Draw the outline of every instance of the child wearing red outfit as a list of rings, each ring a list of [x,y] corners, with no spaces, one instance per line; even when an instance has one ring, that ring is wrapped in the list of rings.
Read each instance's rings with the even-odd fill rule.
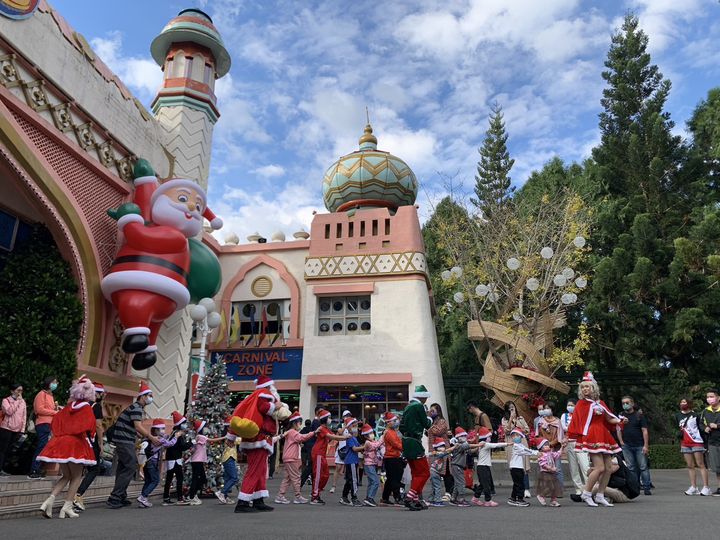
[[[568,427],[568,438],[576,441],[575,452],[586,451],[590,457],[592,469],[588,476],[587,482],[581,498],[589,506],[614,506],[603,496],[611,474],[611,463],[612,455],[622,451],[612,434],[616,425],[626,421],[613,414],[604,402],[600,398],[599,388],[591,372],[586,372],[579,386],[578,393],[579,400],[575,408],[572,419]],[[593,501],[592,491],[596,483],[598,484],[597,493]]]
[[[317,416],[320,425],[314,433],[316,438],[316,442],[313,446],[311,456],[312,458],[313,470],[312,497],[310,503],[311,505],[324,505],[325,503],[320,496],[329,478],[329,470],[326,457],[328,442],[330,440],[347,440],[350,436],[336,435],[326,426],[330,421],[331,413],[326,410],[319,410]]]
[[[80,515],[73,511],[73,499],[82,480],[82,473],[84,465],[96,465],[96,459],[92,444],[96,429],[95,417],[91,405],[95,399],[95,389],[93,383],[84,377],[74,383],[70,390],[71,401],[53,417],[51,428],[53,437],[38,456],[38,461],[59,463],[62,476],[55,484],[49,496],[39,508],[45,517],[51,518],[55,498],[69,484],[65,502],[60,512],[59,518],[76,518]]]

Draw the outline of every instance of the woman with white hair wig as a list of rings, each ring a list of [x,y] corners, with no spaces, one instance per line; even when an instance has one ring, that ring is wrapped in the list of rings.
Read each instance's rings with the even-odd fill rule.
[[[584,375],[579,387],[578,394],[579,399],[568,427],[568,438],[576,441],[575,452],[587,452],[590,458],[592,467],[587,479],[581,498],[588,506],[614,506],[605,497],[605,490],[612,473],[611,466],[612,456],[622,451],[612,433],[618,424],[628,421],[613,414],[608,407],[600,398],[599,388],[592,373],[588,371]],[[593,499],[592,490],[597,482],[597,492]]]
[[[83,466],[95,465],[96,459],[92,444],[95,434],[96,424],[91,405],[95,398],[94,384],[84,376],[73,383],[70,392],[70,400],[67,405],[53,417],[51,428],[53,437],[45,447],[37,459],[40,461],[60,464],[61,478],[55,483],[49,496],[40,507],[43,517],[51,518],[55,499],[67,485],[66,498],[59,515],[60,518],[75,518],[79,515],[73,509],[73,500],[82,479]]]

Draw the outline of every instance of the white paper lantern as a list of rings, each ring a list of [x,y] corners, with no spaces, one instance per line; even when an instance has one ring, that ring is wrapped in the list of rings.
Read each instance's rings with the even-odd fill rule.
[[[195,305],[191,305],[189,310],[191,318],[196,322],[199,322],[205,319],[207,315],[207,311],[205,307],[201,305],[197,304]]]
[[[453,276],[457,278],[459,278],[462,276],[463,272],[462,268],[458,266],[454,266],[450,271]]]
[[[441,279],[444,281],[448,281],[452,276],[451,272],[448,270],[444,270],[441,274]]]
[[[453,297],[454,301],[459,304],[463,302],[465,298],[464,299],[464,295],[462,292],[458,292],[453,295]]]
[[[509,269],[513,271],[514,271],[520,268],[521,264],[519,260],[517,258],[513,257],[507,260],[506,264]]]
[[[494,303],[495,301],[496,303],[499,299],[499,294],[495,292],[490,292],[488,295],[488,300],[489,300]]]
[[[566,293],[561,296],[561,302],[566,305],[573,303],[572,296],[570,293]]]
[[[212,312],[208,314],[207,319],[207,324],[210,329],[213,329],[218,327],[221,323],[221,315],[216,312]]]
[[[561,287],[565,286],[567,283],[567,278],[562,274],[558,274],[554,276],[553,281],[553,282],[556,286]]]
[[[540,287],[540,283],[538,279],[533,277],[531,278],[530,278],[526,281],[526,285],[527,289],[531,291],[535,291]]]
[[[579,276],[576,280],[575,278],[575,284],[578,288],[582,289],[586,287],[587,285],[587,280],[583,276]]]
[[[578,249],[583,248],[586,244],[586,239],[582,236],[577,235],[573,240],[573,243]]]
[[[575,276],[575,272],[571,267],[570,269],[569,267],[562,270],[562,275],[568,280],[572,280]]]
[[[208,313],[210,313],[216,311],[216,305],[213,299],[209,298],[205,297],[207,298],[203,298],[197,303],[200,305],[204,307]]]
[[[577,302],[578,296],[577,298],[577,294],[573,293],[570,293],[571,299],[571,303],[573,303]]]
[[[543,258],[547,260],[552,258],[554,254],[554,250],[550,247],[547,246],[542,248],[540,253],[542,258]]]
[[[479,284],[475,289],[476,294],[481,297],[485,297],[489,293],[489,289],[486,285],[482,284]]]

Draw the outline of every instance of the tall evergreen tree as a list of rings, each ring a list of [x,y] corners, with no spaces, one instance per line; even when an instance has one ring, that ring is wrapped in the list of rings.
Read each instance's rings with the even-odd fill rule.
[[[508,137],[503,119],[502,107],[496,101],[491,107],[491,114],[489,118],[489,126],[482,147],[478,150],[481,156],[477,166],[477,172],[475,178],[475,198],[471,198],[471,202],[486,216],[499,209],[509,201],[514,190],[511,186],[511,178],[509,174],[514,162],[510,157],[506,144]]]

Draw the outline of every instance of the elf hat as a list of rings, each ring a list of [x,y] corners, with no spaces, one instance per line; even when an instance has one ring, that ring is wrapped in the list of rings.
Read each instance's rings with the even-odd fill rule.
[[[592,372],[590,371],[586,371],[583,376],[582,381],[583,382],[591,382],[595,383],[596,381]]]
[[[302,416],[298,413],[300,412],[295,412],[289,417],[288,422],[291,424],[297,421],[302,421]]]
[[[94,389],[96,393],[104,393],[105,391],[104,385],[102,383],[96,382],[92,384],[94,384]]]
[[[374,431],[373,427],[369,424],[365,424],[362,428],[361,433],[363,435],[367,435],[374,432]]]
[[[390,413],[389,411],[385,413],[383,417],[384,421],[387,423],[391,422],[397,419],[397,416],[391,412]]]
[[[318,420],[322,420],[323,419],[331,416],[331,414],[329,411],[322,409],[318,411],[317,416]]]
[[[202,187],[196,182],[190,179],[174,178],[165,181],[156,188],[151,197],[150,203],[152,207],[160,196],[164,194],[171,189],[180,188],[186,188],[194,191],[201,197],[204,210],[202,216],[209,221],[212,228],[216,230],[221,228],[223,224],[222,220],[215,215],[207,206],[207,201],[206,194]]]
[[[154,429],[165,430],[165,421],[162,419],[154,419],[152,424],[152,428]]]
[[[237,438],[238,437],[234,434],[230,432],[228,432],[225,436],[226,439],[230,441],[235,441]]]
[[[196,432],[200,432],[205,426],[207,422],[204,420],[196,420],[194,423],[194,429]]]
[[[512,435],[516,434],[521,435],[524,439],[525,437],[525,435],[523,431],[517,428],[516,428],[512,430],[510,434]]]
[[[477,433],[478,439],[482,440],[490,438],[492,434],[492,432],[485,427],[480,427],[477,431]]]
[[[441,438],[438,437],[434,439],[433,444],[433,448],[438,448],[442,446],[446,446],[446,442]]]
[[[424,385],[416,385],[415,389],[412,395],[413,398],[428,398],[432,395],[430,393]]]
[[[139,390],[138,397],[148,394],[152,393],[152,391],[148,384],[144,381],[141,381]]]
[[[184,417],[181,413],[177,411],[173,411],[171,414],[172,419],[173,423],[173,426],[176,427],[183,423],[187,421],[186,417]]]
[[[547,439],[543,438],[537,443],[537,448],[538,450],[542,449],[544,445],[549,444],[549,442]]]
[[[357,419],[352,417],[345,417],[343,420],[345,429],[348,429],[353,425],[357,423]]]
[[[347,417],[352,417],[352,413],[348,410],[344,410],[341,416],[343,419]]]
[[[255,381],[256,383],[256,389],[259,389],[268,387],[272,385],[274,385],[274,380],[264,375],[262,375]]]
[[[458,426],[455,430],[454,433],[455,437],[467,437],[468,434],[467,433],[463,428]]]

